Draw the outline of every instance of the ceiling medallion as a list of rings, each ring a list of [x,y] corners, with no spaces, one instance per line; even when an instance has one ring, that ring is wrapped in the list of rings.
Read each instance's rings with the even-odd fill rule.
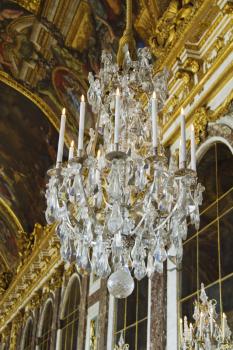
[[[46,191],[47,204],[46,217],[48,224],[58,221],[57,232],[61,242],[61,256],[66,261],[76,261],[79,268],[88,273],[92,272],[102,278],[108,278],[108,288],[110,293],[118,298],[124,298],[131,294],[134,288],[134,276],[138,281],[146,276],[151,277],[155,271],[162,272],[164,263],[168,257],[175,257],[179,263],[182,258],[182,242],[187,236],[187,216],[198,230],[199,224],[199,206],[202,202],[203,187],[197,183],[195,151],[195,136],[193,130],[191,140],[191,168],[186,167],[186,138],[185,117],[182,112],[181,126],[180,169],[176,170],[170,167],[162,146],[158,120],[158,113],[162,108],[167,98],[167,70],[154,76],[152,58],[148,48],[138,49],[137,60],[132,60],[128,46],[124,45],[124,60],[121,66],[114,62],[110,53],[104,51],[102,55],[102,64],[99,74],[95,77],[89,72],[90,87],[87,94],[88,101],[98,118],[96,130],[90,130],[90,141],[85,149],[83,140],[86,103],[83,96],[80,105],[79,130],[77,152],[72,142],[69,152],[69,160],[67,164],[62,163],[66,116],[64,109],[62,114],[56,167],[49,171],[50,179]]]

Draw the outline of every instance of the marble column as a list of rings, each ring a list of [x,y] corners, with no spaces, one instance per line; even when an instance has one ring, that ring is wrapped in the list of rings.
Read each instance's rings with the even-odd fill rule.
[[[150,345],[149,350],[164,350],[166,347],[166,273],[164,272],[163,274],[155,273],[152,279],[151,284],[151,326],[150,341]]]
[[[98,350],[107,349],[107,339],[108,323],[108,319],[109,299],[109,295],[107,287],[107,283],[106,280],[102,280],[101,283],[100,297],[99,302],[100,302],[99,315],[98,335],[97,344],[97,348]]]
[[[50,350],[55,350],[56,348],[56,340],[58,327],[59,321],[59,309],[61,298],[61,287],[57,288],[56,288],[54,292],[54,296],[53,313],[52,326],[51,337]]]
[[[81,297],[79,309],[79,321],[78,340],[77,349],[83,350],[85,347],[86,324],[87,322],[87,307],[88,289],[89,286],[88,283],[89,276],[83,276],[81,279]]]

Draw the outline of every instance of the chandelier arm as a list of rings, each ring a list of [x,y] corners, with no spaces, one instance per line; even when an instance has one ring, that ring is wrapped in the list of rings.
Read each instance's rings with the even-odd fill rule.
[[[90,207],[88,202],[86,193],[84,187],[82,179],[82,176],[80,172],[80,179],[81,189],[83,193],[85,202],[87,206],[88,210],[88,214],[90,221],[92,216],[92,218],[94,218],[95,223],[96,221],[96,216],[95,216],[93,211],[91,207]],[[93,214],[91,215],[90,216],[90,211]]]
[[[127,8],[126,21],[126,32],[131,33],[132,31],[132,0],[127,0],[126,3]]]
[[[117,57],[117,61],[120,68],[123,64],[124,60],[124,55],[125,47],[127,44],[132,59],[136,59],[136,43],[133,34],[132,10],[132,0],[126,0],[126,27],[122,37],[121,38],[119,42],[119,47]]]
[[[170,219],[176,210],[177,210],[179,202],[179,198],[181,197],[181,192],[174,207],[171,212],[165,220],[156,228],[155,227],[155,231],[157,231],[164,226],[165,226],[165,225]]]

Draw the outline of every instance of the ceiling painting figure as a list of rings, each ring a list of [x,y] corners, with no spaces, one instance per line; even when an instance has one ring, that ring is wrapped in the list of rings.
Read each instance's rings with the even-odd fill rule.
[[[0,86],[0,101],[1,107],[0,130],[0,195],[6,202],[20,220],[25,230],[29,232],[33,230],[34,223],[37,222],[43,223],[44,197],[46,171],[47,167],[52,165],[55,161],[56,155],[57,133],[54,128],[44,116],[42,112],[29,100],[11,88],[1,83]]]

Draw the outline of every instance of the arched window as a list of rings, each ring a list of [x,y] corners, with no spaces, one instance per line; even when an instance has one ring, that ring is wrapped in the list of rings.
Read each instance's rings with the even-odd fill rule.
[[[31,348],[32,341],[33,323],[32,318],[29,318],[27,321],[24,332],[22,343],[21,349],[26,350],[32,349]]]
[[[197,297],[202,281],[205,285],[208,297],[217,301],[218,305],[217,312],[223,312],[227,313],[229,325],[233,328],[233,261],[232,257],[233,245],[233,156],[229,148],[222,143],[215,143],[211,147],[200,161],[198,167],[198,176],[199,180],[205,187],[205,191],[203,195],[204,200],[201,209],[200,228],[197,233],[191,225],[188,234],[188,238],[184,243],[184,255],[182,265],[180,311],[181,316],[186,315],[190,321],[192,321],[193,309],[193,302]]]
[[[46,304],[43,312],[42,319],[42,324],[41,333],[38,340],[38,345],[40,350],[47,350],[50,348],[51,336],[52,329],[53,309],[53,305],[51,300],[49,300]]]
[[[135,288],[132,294],[128,298],[124,299],[118,299],[116,302],[116,316],[115,339],[115,344],[118,343],[119,338],[122,330],[125,338],[125,343],[129,344],[129,349],[140,350],[147,350],[147,325],[148,291],[148,278],[146,277],[139,282],[135,280]]]
[[[80,285],[79,280],[77,276],[73,276],[67,288],[67,291],[64,300],[64,306],[62,315],[61,319],[62,339],[62,344],[61,348],[64,350],[76,350],[77,348],[78,331],[79,317],[80,292]]]

